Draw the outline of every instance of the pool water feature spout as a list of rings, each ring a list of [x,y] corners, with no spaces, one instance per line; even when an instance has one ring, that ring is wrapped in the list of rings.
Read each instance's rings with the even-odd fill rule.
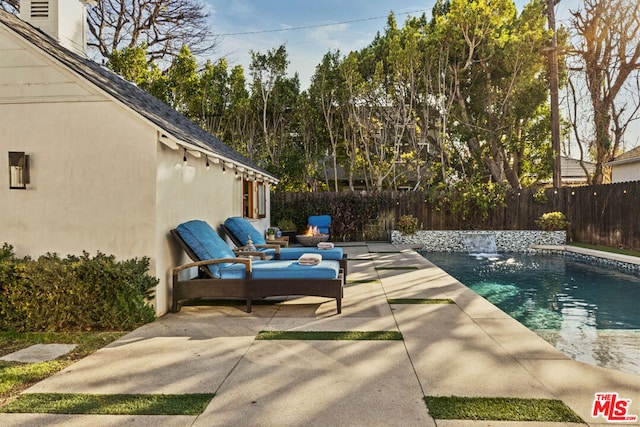
[[[496,238],[495,233],[479,232],[467,233],[463,238],[469,255],[479,259],[499,259],[501,256],[497,253]]]

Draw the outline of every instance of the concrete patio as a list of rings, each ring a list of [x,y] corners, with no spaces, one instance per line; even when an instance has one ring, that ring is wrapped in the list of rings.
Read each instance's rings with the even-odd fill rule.
[[[27,414],[0,414],[1,426],[121,426],[452,426],[513,426],[511,422],[443,420],[432,419],[422,397],[426,396],[469,396],[561,399],[587,423],[518,423],[525,426],[612,425],[602,417],[591,417],[595,392],[614,392],[632,401],[631,414],[640,415],[640,377],[573,361],[535,334],[442,271],[410,248],[383,243],[363,243],[343,246],[349,257],[349,282],[345,288],[342,314],[337,315],[335,301],[312,297],[292,298],[278,305],[255,305],[251,314],[244,313],[243,306],[185,306],[179,314],[169,314],[133,332],[26,391],[104,394],[127,393],[160,394],[216,393],[204,413],[197,416],[119,416]],[[400,331],[403,337],[402,341],[256,341],[255,335],[264,330],[295,331]],[[402,298],[452,299],[455,304],[389,304],[387,300]]]

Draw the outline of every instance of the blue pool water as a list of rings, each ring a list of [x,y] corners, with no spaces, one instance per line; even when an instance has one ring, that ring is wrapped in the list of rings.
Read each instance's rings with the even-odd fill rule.
[[[559,256],[503,254],[498,257],[478,258],[462,253],[441,253],[425,252],[425,257],[448,273],[572,357],[577,360],[640,375],[640,276]]]

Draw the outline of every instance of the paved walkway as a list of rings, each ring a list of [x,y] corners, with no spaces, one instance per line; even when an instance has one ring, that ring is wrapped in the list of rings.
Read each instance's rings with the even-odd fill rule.
[[[182,394],[187,393],[216,393],[206,410],[200,416],[91,416],[35,414],[0,414],[0,426],[252,426],[443,426],[448,427],[511,426],[515,423],[433,420],[423,400],[424,395],[508,397],[561,399],[591,426],[610,425],[603,417],[590,417],[595,392],[617,392],[621,398],[632,399],[632,414],[640,415],[640,377],[575,362],[410,249],[380,243],[346,246],[350,272],[341,315],[336,315],[334,301],[312,297],[294,298],[280,305],[256,305],[250,315],[238,307],[184,307],[180,313],[169,314],[137,330],[27,390],[29,392]],[[404,341],[255,341],[255,336],[261,330],[356,331],[401,331]],[[388,298],[451,298],[456,304],[408,305],[389,305]],[[556,423],[518,423],[524,426],[584,425]]]

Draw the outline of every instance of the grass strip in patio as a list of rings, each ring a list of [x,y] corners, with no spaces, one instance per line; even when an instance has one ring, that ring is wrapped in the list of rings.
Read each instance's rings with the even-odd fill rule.
[[[379,279],[361,279],[353,280],[347,279],[346,283],[349,284],[357,284],[376,283],[381,283]]]
[[[184,302],[181,306],[218,306],[233,307],[235,306],[242,307],[246,306],[246,300],[242,299],[196,299],[194,300],[189,300]],[[266,300],[260,299],[255,299],[252,301],[252,305],[258,305],[267,306],[280,304],[284,302],[284,299],[276,300],[278,299],[270,299]]]
[[[398,298],[394,299],[389,299],[386,301],[390,304],[455,304],[453,300],[449,299],[414,298]]]
[[[153,394],[118,394],[112,395],[61,393],[26,393],[7,405],[0,407],[0,412],[9,413],[43,413],[66,414],[131,415],[197,415],[202,413],[215,394],[187,394],[175,395]]]
[[[468,397],[455,397],[425,396],[425,401],[431,416],[437,419],[468,420],[486,420],[520,422],[528,421],[549,422],[571,422],[580,423],[584,422],[581,418],[560,400],[542,399],[498,398]]]
[[[402,340],[403,338],[401,333],[397,331],[262,331],[256,336],[256,340]]]

